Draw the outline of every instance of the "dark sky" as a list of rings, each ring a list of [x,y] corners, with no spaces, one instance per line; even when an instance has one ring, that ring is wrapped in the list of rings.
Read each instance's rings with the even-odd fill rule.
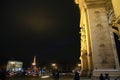
[[[75,5],[74,0],[2,0],[0,3],[0,11],[1,13],[0,18],[1,22],[0,29],[1,31],[0,36],[1,34],[0,41],[0,63],[4,62],[3,60],[15,59],[16,60],[24,61],[24,65],[25,65],[29,66],[33,60],[33,56],[36,55],[37,57],[38,65],[55,62],[59,63],[63,63],[72,64],[77,63],[79,60],[80,47],[79,28],[79,10],[77,5]]]

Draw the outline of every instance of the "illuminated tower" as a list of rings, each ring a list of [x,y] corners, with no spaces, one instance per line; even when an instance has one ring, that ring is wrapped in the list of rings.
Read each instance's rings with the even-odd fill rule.
[[[36,64],[36,57],[35,55],[33,61],[32,66],[33,70],[36,70],[37,69]]]
[[[34,56],[34,59],[32,65],[36,65],[36,56]]]

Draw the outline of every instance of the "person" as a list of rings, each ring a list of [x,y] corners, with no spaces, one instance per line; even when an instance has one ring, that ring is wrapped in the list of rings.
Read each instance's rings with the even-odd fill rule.
[[[110,80],[109,74],[105,74],[105,80]]]
[[[99,77],[99,80],[105,80],[105,79],[102,73],[101,73]]]
[[[55,80],[55,71],[53,69],[52,76],[54,80]]]
[[[75,71],[75,73],[74,80],[80,80],[80,76],[78,71]]]
[[[55,80],[59,80],[59,71],[56,71],[55,76]]]
[[[89,76],[90,80],[92,76],[92,72],[90,72]]]
[[[6,70],[3,68],[1,68],[0,75],[0,79],[2,80],[6,80]]]
[[[55,80],[59,80],[59,71],[57,70],[53,70],[52,75],[53,75],[53,79]]]

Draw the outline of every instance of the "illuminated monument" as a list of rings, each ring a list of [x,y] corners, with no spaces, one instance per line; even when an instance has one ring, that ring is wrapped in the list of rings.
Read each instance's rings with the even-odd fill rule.
[[[90,74],[91,73],[93,74],[92,78],[94,78],[91,80],[95,80],[95,78],[99,78],[98,77],[101,73],[105,74],[107,73],[111,76],[115,77],[120,75],[120,67],[117,54],[116,46],[113,34],[114,31],[118,36],[120,39],[120,9],[119,5],[120,1],[116,0],[75,0],[76,4],[78,4],[81,12],[80,11],[81,15],[80,25],[81,29],[81,56],[80,56],[82,72],[81,75],[85,76]],[[116,30],[113,28],[111,27],[115,27],[117,28]]]
[[[33,70],[37,70],[38,69],[36,65],[36,56],[34,56],[34,59],[32,64],[32,68]]]

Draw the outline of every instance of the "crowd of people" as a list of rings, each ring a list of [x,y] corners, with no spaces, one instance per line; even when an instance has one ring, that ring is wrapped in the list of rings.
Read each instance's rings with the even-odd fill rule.
[[[0,80],[6,80],[8,76],[7,77],[8,73],[8,71],[7,73],[5,68],[0,68]],[[52,75],[53,79],[55,80],[59,80],[60,76],[60,74],[59,70],[55,69],[57,70],[53,70]],[[79,72],[75,71],[74,74],[75,72],[74,79],[75,80],[80,80],[80,76]]]
[[[60,74],[58,70],[54,70],[52,74],[54,80],[59,80],[60,76]],[[74,80],[80,80],[80,75],[79,71],[75,71],[74,74]]]
[[[6,77],[7,73],[6,70],[3,66],[1,69],[0,67],[0,80],[6,80],[7,76]],[[54,80],[59,80],[60,76],[60,73],[58,69],[54,70],[53,69],[52,76]],[[102,72],[99,77],[99,80],[110,80],[109,74],[104,74],[103,76]],[[74,70],[74,78],[73,76],[74,80],[80,80],[80,72],[76,70],[75,72]],[[116,78],[115,80],[117,80]]]
[[[99,77],[99,80],[110,80],[109,74],[105,74],[105,76],[101,73]]]

